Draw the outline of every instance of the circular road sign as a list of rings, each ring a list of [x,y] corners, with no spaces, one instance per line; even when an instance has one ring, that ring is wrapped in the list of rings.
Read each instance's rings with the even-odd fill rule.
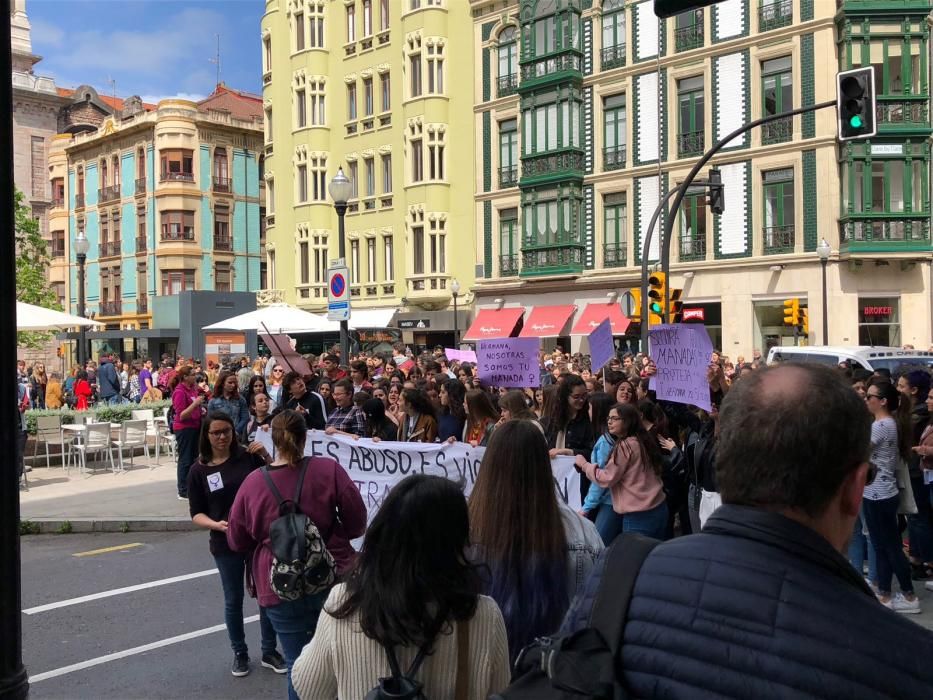
[[[330,286],[330,290],[333,297],[338,298],[342,297],[344,295],[346,288],[346,281],[342,273],[335,273],[331,279]]]

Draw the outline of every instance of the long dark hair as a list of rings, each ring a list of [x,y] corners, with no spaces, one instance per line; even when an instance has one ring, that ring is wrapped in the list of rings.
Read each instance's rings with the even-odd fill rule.
[[[478,557],[489,567],[490,575],[486,591],[498,603],[505,619],[511,659],[533,638],[549,634],[557,630],[569,604],[569,586],[567,578],[567,541],[557,500],[547,443],[539,428],[530,421],[507,421],[494,431],[487,446],[469,503],[472,539],[478,546]]]
[[[213,460],[213,449],[209,438],[210,424],[215,421],[220,421],[228,424],[232,434],[230,448],[230,456],[233,457],[239,450],[239,446],[234,422],[227,413],[218,411],[212,411],[202,422],[199,439],[199,456],[202,462],[206,464]]]
[[[441,407],[444,414],[453,416],[459,420],[465,420],[466,414],[463,405],[466,393],[466,389],[460,381],[455,379],[449,379],[441,385],[448,395],[448,401],[447,406]]]
[[[481,583],[473,566],[466,561],[465,550],[469,543],[469,522],[466,502],[458,485],[444,477],[416,474],[407,477],[392,488],[367,530],[359,558],[346,583],[346,599],[329,615],[342,620],[358,613],[361,630],[367,637],[384,645],[401,646],[419,646],[428,641],[438,619],[467,621],[475,614]]]
[[[213,398],[222,398],[226,396],[224,387],[226,380],[230,377],[236,378],[236,374],[234,372],[226,371],[222,371],[219,375],[215,383],[213,393]],[[239,390],[238,388],[234,391],[235,396],[239,396]]]
[[[528,407],[528,399],[525,393],[520,390],[510,390],[500,397],[498,402],[500,410],[508,410],[513,420],[537,420],[537,415]]]
[[[172,394],[179,384],[181,384],[186,377],[193,372],[192,368],[185,366],[178,370],[177,370],[170,380],[169,387],[169,392]],[[166,368],[161,371],[165,371],[169,368]]]
[[[407,404],[411,406],[415,412],[421,415],[427,415],[436,419],[436,413],[433,405],[424,392],[416,389],[404,389],[401,394]]]
[[[635,405],[618,403],[609,410],[616,410],[620,417],[623,428],[621,434],[617,436],[615,450],[628,450],[625,446],[625,438],[634,437],[638,440],[642,454],[643,469],[653,471],[656,475],[660,476],[662,469],[662,455],[657,439],[648,433],[642,423],[642,414]]]
[[[874,381],[869,385],[869,389],[873,387],[878,391],[880,400],[884,398],[886,407],[895,421],[898,438],[898,452],[905,461],[909,461],[911,456],[912,428],[910,410],[911,412],[910,402],[900,395],[896,388],[889,380],[880,379]]]
[[[549,406],[549,412],[547,416],[549,430],[556,432],[565,430],[571,419],[569,402],[569,398],[574,389],[578,387],[585,387],[585,382],[577,375],[569,374],[559,385],[555,403]],[[587,408],[585,401],[578,410],[583,411]]]
[[[469,426],[475,426],[482,425],[490,421],[494,422],[499,419],[498,413],[488,393],[481,389],[474,389],[466,392],[467,418]]]
[[[387,425],[391,426],[394,430],[397,426],[385,415],[385,406],[381,399],[374,398],[370,398],[363,403],[361,409],[366,418],[366,432],[368,437],[380,436],[383,428]]]
[[[268,388],[266,379],[261,375],[253,375],[249,381],[246,389],[242,394],[242,396],[248,405],[252,406],[252,397],[255,393],[255,386],[257,382],[261,382],[263,386],[263,391],[259,393],[268,393]]]
[[[608,433],[608,428],[607,419],[610,410],[616,402],[615,397],[603,392],[596,392],[589,396],[589,403],[591,411],[591,420],[594,431],[594,435],[598,436]]]

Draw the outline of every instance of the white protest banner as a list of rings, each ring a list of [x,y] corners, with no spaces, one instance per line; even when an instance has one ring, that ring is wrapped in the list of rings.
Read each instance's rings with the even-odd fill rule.
[[[477,374],[482,378],[484,385],[511,388],[538,387],[540,383],[538,352],[540,342],[539,338],[501,338],[503,339],[479,340],[477,346]]]
[[[650,354],[656,365],[657,371],[653,378],[657,399],[694,405],[709,411],[711,407],[707,372],[712,352],[712,346],[708,333],[702,324],[657,325],[649,330]]]
[[[474,485],[486,447],[472,447],[465,442],[439,443],[374,442],[369,439],[355,439],[342,435],[328,435],[321,431],[313,430],[308,432],[305,448],[306,456],[328,456],[339,462],[346,470],[359,489],[367,509],[370,522],[393,486],[411,474],[430,474],[463,481],[465,495],[469,496]],[[579,490],[579,475],[575,469],[573,457],[562,456],[551,460],[551,466],[558,496],[577,512],[582,508]],[[273,449],[270,431],[258,430],[255,438],[273,455]],[[514,498],[521,498],[523,494],[513,494]]]
[[[610,319],[606,318],[589,334],[588,338],[591,360],[591,371],[595,373],[602,369],[605,364],[615,355],[615,349],[613,341],[612,328]]]

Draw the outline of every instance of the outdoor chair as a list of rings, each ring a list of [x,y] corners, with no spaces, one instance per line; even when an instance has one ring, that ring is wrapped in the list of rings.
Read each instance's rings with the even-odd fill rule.
[[[34,437],[32,461],[33,467],[35,464],[39,443],[44,443],[47,468],[50,468],[50,454],[49,445],[58,445],[60,449],[63,470],[66,466],[66,458],[70,458],[71,449],[75,437],[63,433],[61,416],[38,416],[36,420],[36,433]]]
[[[111,438],[110,433],[111,429],[109,423],[88,423],[83,442],[74,446],[81,458],[81,472],[87,474],[87,455],[96,454],[106,453],[109,457],[111,470],[115,472]]]
[[[130,464],[133,465],[134,461],[134,453],[136,447],[143,447],[144,451],[148,457],[148,451],[146,439],[147,431],[147,422],[144,418],[143,420],[132,420],[126,421],[121,425],[120,432],[120,438],[113,441],[113,447],[118,448],[119,466],[120,472],[124,471],[124,449],[129,449]]]
[[[131,419],[134,421],[146,421],[146,437],[147,441],[145,447],[145,454],[148,460],[150,455],[148,439],[152,438],[155,444],[158,444],[159,438],[159,427],[155,419],[154,412],[152,409],[138,409],[131,411]]]

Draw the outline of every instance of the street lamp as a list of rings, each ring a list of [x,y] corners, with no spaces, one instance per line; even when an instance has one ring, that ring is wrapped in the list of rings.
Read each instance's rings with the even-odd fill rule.
[[[828,346],[828,312],[827,289],[827,266],[831,252],[831,247],[825,239],[822,239],[816,249],[822,268],[822,322],[823,344]]]
[[[453,301],[454,313],[454,347],[459,348],[458,311],[457,306],[460,289],[460,284],[455,278],[451,285],[451,289]]]
[[[78,267],[77,273],[78,295],[78,315],[86,318],[85,283],[85,264],[90,245],[83,229],[79,229],[73,243]],[[84,369],[87,361],[86,346],[86,328],[83,324],[79,329],[79,338],[77,352],[79,366]]]
[[[352,184],[340,166],[337,173],[329,184],[328,189],[338,216],[338,254],[340,259],[345,261],[345,215],[347,208],[347,203],[352,194]],[[349,363],[348,321],[343,319],[340,323],[340,342],[342,363]]]

